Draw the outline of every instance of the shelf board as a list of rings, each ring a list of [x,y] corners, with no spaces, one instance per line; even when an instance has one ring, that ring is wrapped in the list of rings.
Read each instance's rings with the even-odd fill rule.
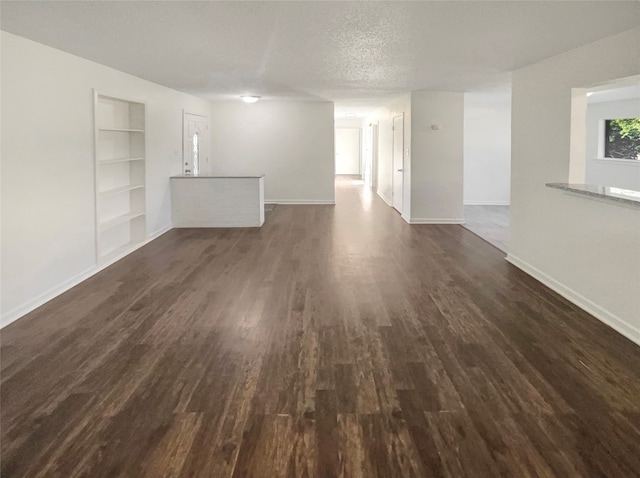
[[[114,128],[99,128],[99,131],[108,132],[119,132],[140,133],[144,133],[144,130],[138,129],[134,129]]]
[[[100,255],[99,258],[99,262],[103,264],[109,262],[114,259],[130,251],[143,242],[144,241],[131,241],[127,243]]]
[[[110,164],[126,162],[141,161],[145,159],[142,157],[134,157],[132,158],[122,158],[106,160],[100,160],[99,159],[98,164]]]
[[[99,231],[104,231],[119,225],[132,221],[132,220],[145,215],[143,212],[134,212],[116,217],[107,221],[101,222],[98,227]]]
[[[128,185],[99,192],[100,196],[103,197],[117,194],[134,190],[142,188],[144,188],[144,185],[140,184],[136,184],[138,185]]]

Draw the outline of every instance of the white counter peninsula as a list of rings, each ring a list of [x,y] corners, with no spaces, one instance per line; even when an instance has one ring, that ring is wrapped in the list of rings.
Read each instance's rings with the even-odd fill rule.
[[[199,227],[221,228],[226,227],[261,227],[264,222],[264,175],[248,176],[202,175],[180,175],[170,177],[171,187],[171,209],[173,226],[178,228]]]

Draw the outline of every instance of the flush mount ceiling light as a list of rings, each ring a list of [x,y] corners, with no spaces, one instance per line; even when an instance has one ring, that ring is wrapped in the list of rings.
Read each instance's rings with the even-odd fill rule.
[[[354,117],[357,115],[354,113],[345,113],[345,116],[348,117]]]
[[[260,96],[242,95],[244,96],[240,96],[242,100],[246,103],[256,103],[260,98]]]

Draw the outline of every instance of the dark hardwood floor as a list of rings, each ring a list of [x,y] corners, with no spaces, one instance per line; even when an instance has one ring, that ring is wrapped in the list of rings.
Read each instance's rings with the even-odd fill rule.
[[[1,425],[1,477],[12,477],[385,477],[640,477],[640,348],[507,263],[499,251],[461,226],[409,226],[377,197],[343,177],[337,184],[337,206],[277,206],[262,229],[174,230],[2,330]]]

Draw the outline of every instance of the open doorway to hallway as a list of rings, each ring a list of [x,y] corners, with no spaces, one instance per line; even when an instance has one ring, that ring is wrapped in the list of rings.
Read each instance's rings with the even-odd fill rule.
[[[383,199],[388,206],[392,206],[392,181],[393,167],[392,160],[393,138],[393,118],[410,110],[409,94],[398,97],[384,97],[364,99],[346,99],[334,104],[336,159],[336,174],[354,173],[360,175],[365,186]],[[358,128],[360,132],[360,167],[357,173],[353,170],[347,172],[343,167],[341,146],[343,130],[349,128]]]
[[[510,176],[511,154],[511,91],[510,85],[490,90],[465,93],[464,104],[464,205],[465,227],[504,252],[508,252],[510,221]]]

